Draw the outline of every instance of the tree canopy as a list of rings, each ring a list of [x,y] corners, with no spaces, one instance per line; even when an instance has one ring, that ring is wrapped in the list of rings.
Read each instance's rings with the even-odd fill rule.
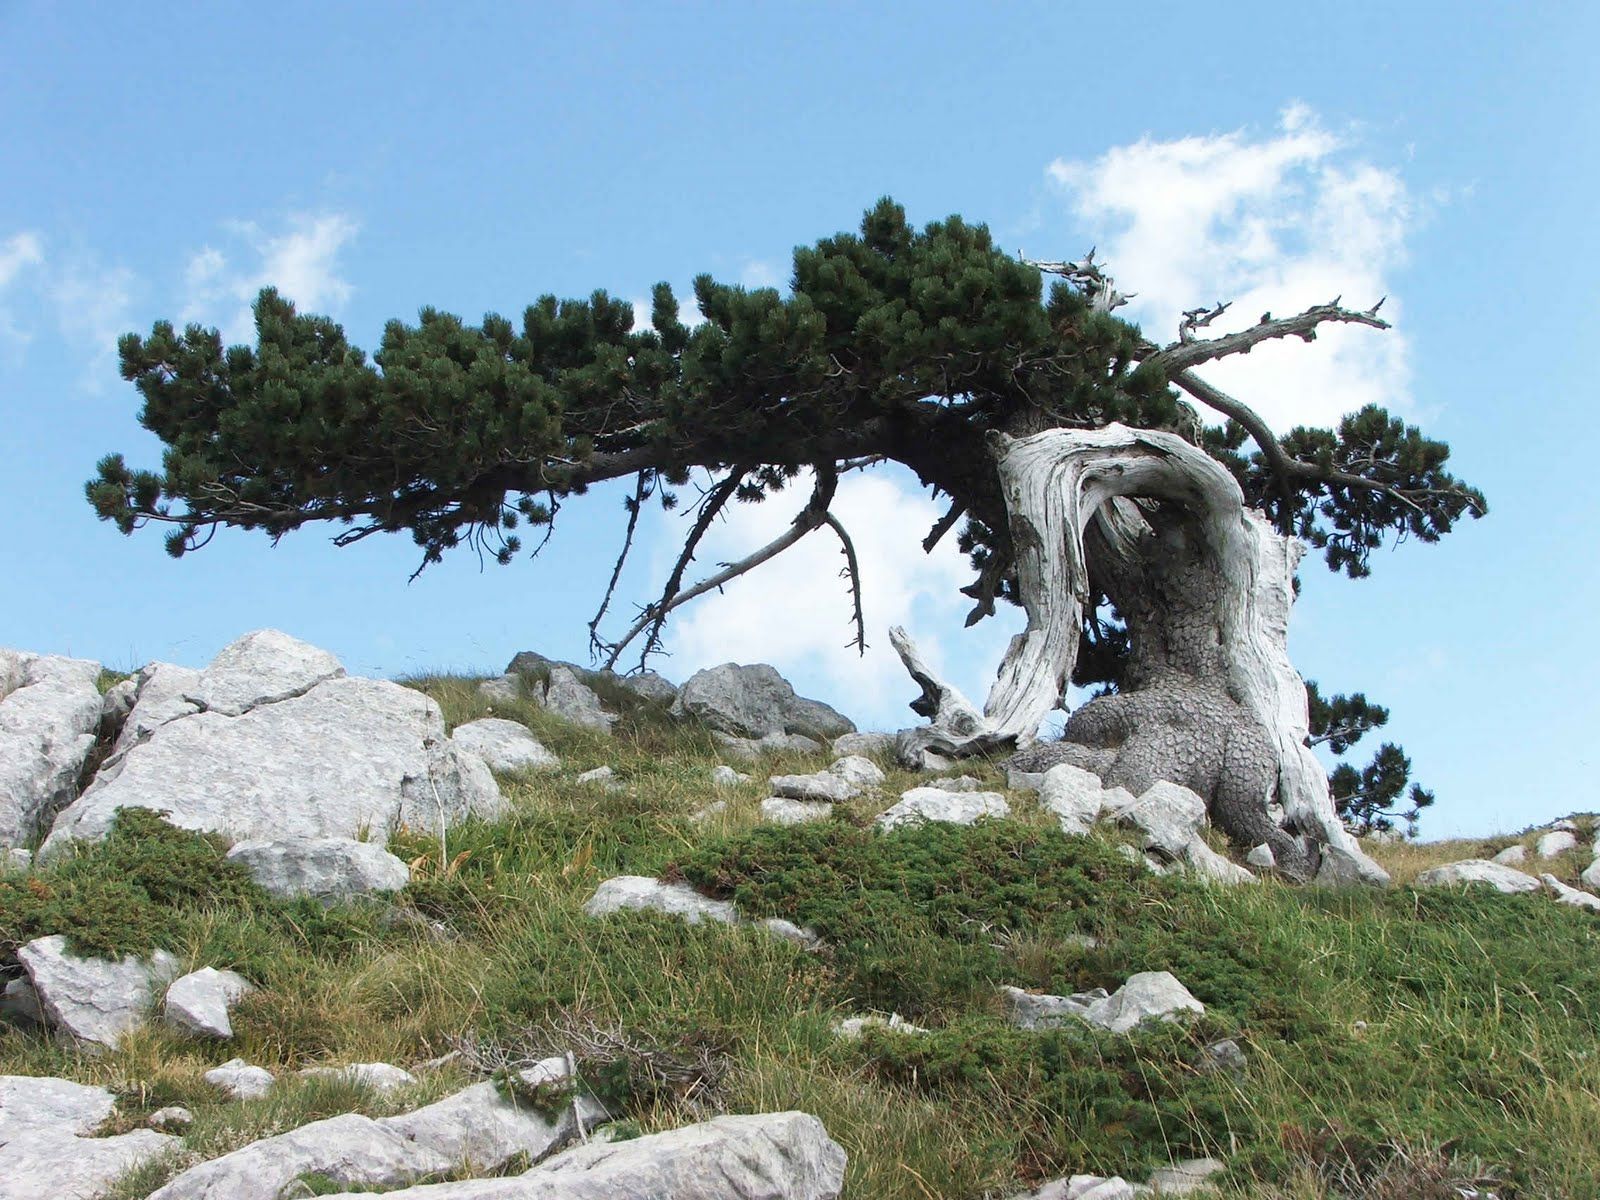
[[[582,300],[542,296],[515,322],[491,313],[476,324],[427,308],[414,324],[392,319],[370,358],[331,319],[302,313],[271,288],[255,301],[256,344],[225,346],[216,330],[161,323],[119,341],[121,371],[143,397],[139,421],[167,445],[160,471],[131,468],[118,453],[103,458],[85,490],[97,513],[127,534],[152,521],[170,526],[166,546],[175,557],[203,545],[221,525],[260,530],[275,538],[310,522],[335,522],[341,546],[380,532],[410,532],[426,565],[464,544],[509,562],[520,550],[519,529],[549,526],[566,500],[605,480],[630,479],[626,545],[645,501],[672,505],[692,479],[699,486],[697,520],[661,597],[643,611],[648,651],[668,609],[683,596],[695,545],[727,502],[764,499],[809,467],[817,483],[794,528],[802,533],[834,521],[828,510],[839,471],[896,460],[949,500],[950,510],[924,540],[929,549],[953,528],[975,565],[973,621],[1015,596],[1012,536],[986,437],[1121,424],[1175,433],[1225,464],[1252,505],[1321,552],[1329,568],[1354,577],[1368,573],[1370,552],[1390,537],[1436,541],[1462,518],[1486,512],[1482,493],[1448,473],[1449,447],[1374,406],[1349,415],[1333,429],[1297,428],[1275,434],[1252,408],[1201,379],[1196,368],[1275,338],[1312,338],[1328,322],[1386,328],[1378,309],[1351,310],[1334,301],[1213,338],[1202,334],[1227,306],[1187,312],[1174,342],[1159,345],[1113,311],[1124,300],[1096,261],[1032,264],[997,249],[987,228],[954,216],[917,230],[888,198],[867,212],[859,229],[796,248],[788,291],[694,280],[702,323],[686,327],[670,286],[655,287],[651,328],[635,328],[632,305],[601,290]],[[1127,650],[1114,611],[1091,603],[1076,679],[1113,685]]]

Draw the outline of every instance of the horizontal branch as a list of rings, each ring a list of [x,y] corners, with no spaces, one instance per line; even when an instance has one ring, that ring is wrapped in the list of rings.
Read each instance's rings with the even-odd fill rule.
[[[1169,377],[1200,364],[1235,354],[1246,353],[1262,342],[1296,336],[1308,342],[1315,340],[1317,327],[1326,323],[1343,323],[1358,324],[1380,329],[1390,329],[1389,323],[1375,315],[1384,301],[1380,300],[1371,310],[1359,311],[1344,308],[1336,302],[1313,306],[1298,314],[1285,318],[1272,318],[1269,312],[1248,329],[1213,339],[1184,339],[1146,355],[1142,363],[1161,367]]]

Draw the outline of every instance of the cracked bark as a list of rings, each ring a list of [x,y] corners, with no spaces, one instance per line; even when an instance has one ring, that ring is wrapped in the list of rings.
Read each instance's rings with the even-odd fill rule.
[[[1383,879],[1335,814],[1325,774],[1309,747],[1306,688],[1288,658],[1286,637],[1300,542],[1277,535],[1260,515],[1246,508],[1238,485],[1221,464],[1174,434],[1111,425],[1094,431],[1050,430],[1022,438],[991,434],[990,446],[1003,491],[1027,626],[1009,645],[982,711],[931,673],[902,629],[892,632],[896,648],[925,693],[916,707],[931,723],[901,735],[901,751],[915,761],[926,751],[957,757],[1021,744],[1018,764],[1033,770],[1071,761],[1138,795],[1160,778],[1183,784],[1206,798],[1214,822],[1241,848],[1268,843],[1285,873],[1309,878],[1325,845],[1350,853],[1374,881]],[[1060,702],[1075,661],[1085,604],[1095,590],[1108,595],[1129,624],[1134,653],[1120,693],[1091,701],[1071,714],[1061,743],[1030,745],[1041,722]]]

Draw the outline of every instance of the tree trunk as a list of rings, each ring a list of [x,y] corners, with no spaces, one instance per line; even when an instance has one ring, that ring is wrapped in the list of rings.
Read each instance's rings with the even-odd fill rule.
[[[1021,745],[1016,764],[1034,770],[1069,761],[1137,794],[1161,778],[1185,785],[1207,799],[1214,822],[1240,847],[1269,844],[1282,870],[1299,878],[1314,874],[1325,846],[1351,854],[1359,873],[1377,882],[1387,877],[1361,851],[1336,814],[1321,766],[1307,745],[1308,719],[1305,685],[1287,657],[1286,638],[1300,543],[1277,535],[1259,515],[1245,508],[1238,484],[1220,463],[1174,434],[1112,425],[1093,431],[1050,430],[1024,438],[990,435],[1003,491],[1027,628],[1011,641],[982,712],[928,671],[903,631],[892,631],[893,642],[925,693],[916,706],[932,723],[901,735],[901,753],[918,761],[928,752],[956,757]],[[1070,716],[1061,743],[1031,745],[1040,723],[1061,701],[1076,658],[1085,605],[1096,591],[1108,595],[1128,624],[1133,653],[1118,694],[1091,700]]]

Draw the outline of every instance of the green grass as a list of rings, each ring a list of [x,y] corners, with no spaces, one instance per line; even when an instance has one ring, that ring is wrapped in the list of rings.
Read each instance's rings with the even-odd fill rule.
[[[1131,869],[1110,839],[1062,837],[1026,796],[1012,795],[1016,819],[963,830],[934,827],[876,835],[869,819],[914,778],[894,769],[882,794],[843,805],[830,823],[775,830],[755,820],[767,772],[824,766],[827,756],[773,759],[735,790],[711,787],[716,746],[705,729],[666,722],[648,701],[631,704],[610,740],[513,701],[493,713],[524,721],[564,760],[561,771],[503,779],[514,810],[505,821],[454,828],[443,851],[430,831],[402,831],[390,845],[416,869],[398,903],[323,908],[268,899],[221,862],[218,843],[135,817],[99,847],[0,885],[0,939],[66,931],[86,947],[173,949],[187,964],[239,968],[260,987],[234,1011],[234,1043],[195,1043],[152,1025],[96,1058],[22,1029],[0,1029],[0,1073],[61,1074],[114,1087],[123,1098],[116,1129],[174,1102],[197,1114],[183,1142],[191,1160],[339,1111],[391,1112],[448,1093],[470,1077],[455,1065],[390,1098],[292,1075],[309,1064],[380,1060],[412,1065],[465,1043],[482,1062],[512,1065],[587,1037],[586,1079],[622,1109],[630,1131],[649,1132],[713,1112],[802,1109],[818,1116],[850,1155],[846,1195],[857,1200],[970,1200],[1070,1172],[1144,1174],[1169,1159],[1211,1153],[1230,1163],[1224,1194],[1257,1200],[1453,1196],[1447,1181],[1496,1173],[1500,1196],[1593,1198],[1600,1175],[1600,923],[1538,897],[1411,892],[1336,894],[1275,884],[1224,890]],[[1170,970],[1209,1006],[1204,1020],[1116,1039],[1076,1029],[1027,1034],[1008,1027],[994,987],[1002,982],[1057,992],[1116,985],[1138,970]],[[600,880],[620,873],[681,876],[757,915],[781,915],[823,933],[828,949],[810,954],[752,928],[694,926],[639,913],[594,922],[581,909]],[[263,1101],[224,1103],[200,1079],[209,1067],[236,1054],[277,1071],[289,1082]],[[935,1031],[924,1037],[877,1032],[847,1043],[830,1034],[836,1019],[872,1010],[902,1012]],[[452,725],[490,712],[469,678],[435,677],[411,681],[438,699]],[[1249,1055],[1242,1078],[1196,1067],[1203,1045],[1227,1035]],[[576,774],[602,764],[615,766],[624,791],[576,784]],[[1413,875],[1429,852],[1403,847],[1379,851]],[[727,811],[699,823],[690,815],[719,798]],[[1582,861],[1561,861],[1554,873],[1571,880]],[[998,788],[998,772],[981,764],[971,772]],[[155,1185],[125,1180],[126,1198]]]

